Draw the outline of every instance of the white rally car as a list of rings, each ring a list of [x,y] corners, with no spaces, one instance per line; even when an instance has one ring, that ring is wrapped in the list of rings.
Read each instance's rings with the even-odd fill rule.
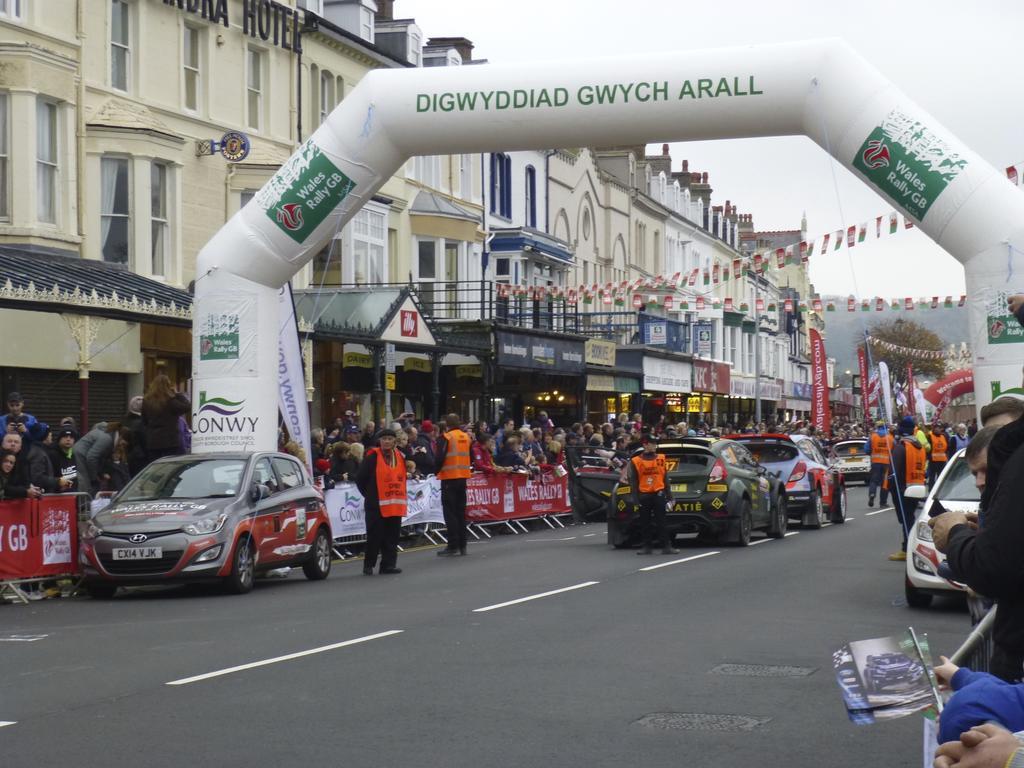
[[[864,439],[846,440],[836,443],[830,451],[830,458],[834,460],[836,467],[843,477],[846,484],[855,481],[860,481],[867,484],[871,468],[871,456],[866,450],[866,443]]]
[[[939,565],[945,563],[945,556],[934,547],[931,528],[927,524],[937,501],[945,511],[977,512],[980,502],[980,495],[961,449],[949,461],[919,510],[915,524],[909,534],[905,575],[905,596],[909,606],[919,608],[928,607],[935,595],[963,594],[966,589],[964,585],[939,575]],[[909,491],[918,488],[912,486]]]

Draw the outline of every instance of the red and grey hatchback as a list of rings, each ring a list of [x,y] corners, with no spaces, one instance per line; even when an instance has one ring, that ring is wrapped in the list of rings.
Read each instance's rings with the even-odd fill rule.
[[[320,491],[314,486],[305,467],[291,455],[271,452],[176,456],[150,463],[81,530],[79,555],[87,591],[94,597],[112,597],[119,586],[200,580],[221,580],[232,593],[249,592],[258,573],[300,565],[308,579],[326,579],[332,563],[332,541],[329,520]]]

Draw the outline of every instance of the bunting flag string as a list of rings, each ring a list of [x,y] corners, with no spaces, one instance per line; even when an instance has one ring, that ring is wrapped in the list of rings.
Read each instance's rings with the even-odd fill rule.
[[[931,360],[941,360],[945,358],[946,354],[945,350],[924,350],[905,347],[870,336],[866,336],[866,341],[870,344],[888,352]]]

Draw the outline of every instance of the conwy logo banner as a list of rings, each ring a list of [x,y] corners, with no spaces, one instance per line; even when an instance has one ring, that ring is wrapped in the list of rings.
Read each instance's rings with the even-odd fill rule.
[[[882,192],[894,200],[906,213],[919,220],[923,219],[934,201],[967,165],[967,160],[954,151],[944,139],[923,123],[897,108],[891,111],[879,126],[868,136],[855,155],[852,165]]]

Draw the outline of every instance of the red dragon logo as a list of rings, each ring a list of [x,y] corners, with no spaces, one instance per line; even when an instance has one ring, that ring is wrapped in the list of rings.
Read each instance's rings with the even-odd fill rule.
[[[889,149],[881,139],[868,142],[867,147],[862,154],[862,160],[867,167],[872,169],[890,166],[890,156]]]
[[[296,203],[291,203],[280,206],[277,212],[277,221],[283,226],[290,231],[298,231],[303,225],[303,219],[301,205]]]

